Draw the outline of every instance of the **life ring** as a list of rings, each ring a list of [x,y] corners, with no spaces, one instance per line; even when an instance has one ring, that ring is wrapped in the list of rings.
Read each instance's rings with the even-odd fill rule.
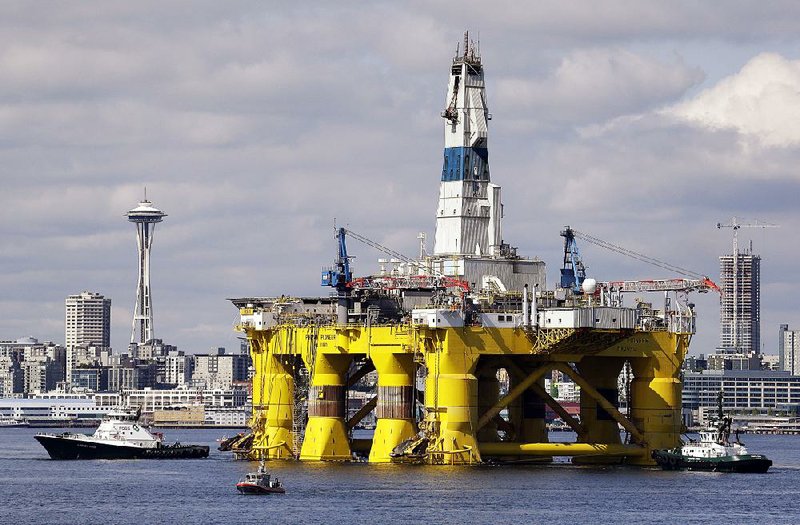
[[[140,427],[136,424],[133,425],[133,430],[135,431],[139,431]]]

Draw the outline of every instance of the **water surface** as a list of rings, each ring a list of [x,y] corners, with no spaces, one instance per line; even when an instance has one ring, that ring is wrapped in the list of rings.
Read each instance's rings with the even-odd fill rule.
[[[751,452],[767,454],[775,464],[765,475],[665,471],[623,467],[576,467],[563,464],[536,466],[433,467],[429,466],[270,462],[270,470],[285,482],[286,496],[240,496],[234,488],[235,482],[257,464],[233,460],[229,454],[216,451],[216,442],[223,430],[166,430],[168,440],[211,445],[211,456],[204,460],[115,460],[53,461],[32,437],[37,429],[9,428],[0,431],[0,523],[17,525],[46,523],[76,524],[291,523],[754,523],[800,523],[800,436],[743,436]],[[569,439],[568,433],[553,434],[553,440]]]

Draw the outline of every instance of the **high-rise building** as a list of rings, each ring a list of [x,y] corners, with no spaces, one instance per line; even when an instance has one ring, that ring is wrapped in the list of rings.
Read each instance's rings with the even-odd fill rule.
[[[720,303],[720,340],[719,349],[720,353],[755,354],[760,353],[760,256],[752,254],[752,248],[740,253],[737,249],[735,254],[720,256],[720,286],[723,292]]]
[[[79,294],[68,296],[65,301],[66,311],[65,338],[65,346],[68,348],[80,345],[103,347],[110,347],[111,300],[98,293],[85,291]]]
[[[96,364],[95,356],[104,350],[110,349],[111,299],[95,292],[85,291],[79,294],[67,296],[65,303],[66,318],[65,323],[65,344],[66,350],[65,377],[67,381],[71,381],[73,369],[79,366]]]
[[[218,348],[210,354],[195,354],[195,366],[192,376],[192,385],[197,388],[214,389],[229,389],[234,382],[243,381],[247,379],[248,356],[237,354],[226,354],[224,348]]]
[[[170,385],[183,386],[189,384],[194,368],[194,355],[187,355],[182,351],[173,350],[164,358],[165,362],[165,383]]]
[[[155,225],[163,220],[167,215],[153,206],[151,202],[147,200],[146,196],[137,206],[126,214],[128,220],[136,225],[137,231],[138,261],[138,271],[137,292],[132,324],[131,343],[146,343],[154,338],[152,302],[150,287],[150,255],[153,239]]]
[[[780,370],[787,371],[792,375],[800,375],[800,330],[789,330],[787,325],[780,325],[779,336],[779,364]]]
[[[0,397],[13,393],[29,394],[39,392],[46,392],[55,388],[57,384],[64,381],[64,377],[66,349],[62,346],[52,342],[40,342],[34,337],[24,337],[13,341],[0,341]]]
[[[17,393],[22,393],[24,389],[23,382],[24,378],[24,374],[20,366],[20,362],[9,357],[0,356],[0,398],[11,397]]]
[[[785,370],[784,349],[784,334],[789,328],[788,324],[779,324],[778,345],[778,370]]]
[[[177,351],[177,347],[168,344],[164,344],[161,339],[152,339],[148,342],[143,344],[138,344],[131,348],[131,357],[143,361],[151,361],[157,358],[166,356],[171,352]]]

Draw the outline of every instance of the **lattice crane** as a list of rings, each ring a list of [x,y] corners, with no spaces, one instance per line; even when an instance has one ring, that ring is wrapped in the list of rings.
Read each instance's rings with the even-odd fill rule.
[[[374,276],[353,278],[348,261],[353,257],[347,255],[345,239],[348,236],[389,256],[412,267],[420,267],[423,262],[407,256],[353,231],[339,226],[336,230],[336,236],[339,248],[337,270],[322,271],[322,286],[344,286],[348,291],[353,288],[370,289],[387,289],[425,287],[456,288],[460,289],[462,295],[470,291],[469,284],[465,281],[445,275],[435,269],[431,269],[433,275],[429,276],[420,274],[395,277],[389,276]],[[423,254],[422,247],[419,252]],[[425,241],[423,236],[420,241]]]
[[[569,233],[570,237],[577,238],[615,252],[684,276],[684,278],[625,281],[609,281],[597,283],[597,291],[636,292],[674,291],[687,292],[693,291],[704,292],[714,290],[721,294],[719,286],[707,276],[699,273],[619,246],[582,232],[577,231],[567,226],[564,231]]]
[[[751,223],[740,223],[738,218],[734,216],[729,223],[724,224],[720,223],[717,223],[717,229],[728,228],[732,228],[733,232],[733,254],[738,256],[738,230],[741,228],[779,228],[779,225],[761,222],[757,220]]]

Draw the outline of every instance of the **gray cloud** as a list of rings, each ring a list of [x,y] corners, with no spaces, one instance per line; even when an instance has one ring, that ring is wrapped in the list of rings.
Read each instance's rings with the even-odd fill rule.
[[[441,158],[441,118],[448,64],[464,27],[480,27],[493,120],[490,141],[493,179],[504,186],[506,240],[547,261],[553,281],[561,247],[558,229],[565,224],[657,257],[715,275],[717,255],[728,247],[729,235],[714,228],[716,221],[741,214],[782,223],[784,236],[798,226],[791,196],[797,189],[797,149],[791,144],[776,149],[743,139],[737,127],[704,127],[659,110],[700,102],[699,89],[713,94],[716,84],[703,84],[704,72],[721,58],[696,52],[708,41],[735,63],[741,41],[768,49],[787,60],[800,32],[793,3],[738,3],[723,10],[690,2],[537,3],[534,8],[516,2],[439,4],[327,3],[194,2],[162,4],[67,3],[33,11],[25,2],[0,6],[0,180],[0,339],[29,335],[62,341],[64,296],[90,288],[113,298],[113,345],[122,350],[129,336],[135,284],[135,232],[122,216],[141,196],[144,184],[152,201],[170,215],[156,231],[152,265],[157,335],[189,351],[237,343],[231,328],[236,313],[224,298],[237,295],[326,293],[318,285],[319,269],[333,258],[332,218],[401,252],[417,253],[417,231],[432,233]],[[768,234],[754,234],[764,256],[764,334],[780,321],[794,323],[788,261],[799,255],[791,243],[779,244]],[[584,250],[592,272],[601,278],[654,277],[653,270],[586,246]],[[717,310],[712,296],[698,298],[703,318],[694,351],[706,351],[716,343]],[[373,272],[378,254],[355,243],[357,272]]]

